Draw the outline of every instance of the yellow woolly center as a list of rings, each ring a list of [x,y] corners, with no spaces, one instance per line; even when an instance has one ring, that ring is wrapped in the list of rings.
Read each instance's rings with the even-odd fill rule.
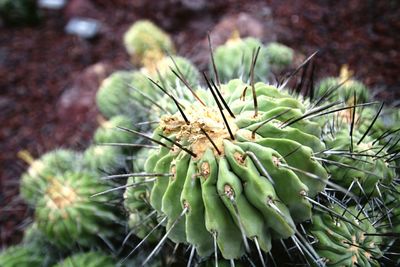
[[[169,58],[170,57],[165,57],[164,53],[157,49],[152,49],[154,50],[146,51],[145,53],[142,60],[142,65],[144,66],[141,70],[142,73],[146,76],[154,77],[156,76],[157,78],[157,69],[160,73],[164,73],[169,70],[169,66],[171,66],[171,62]]]
[[[187,124],[181,114],[177,113],[173,115],[166,115],[161,118],[160,125],[166,135],[175,134],[177,141],[186,146],[190,146],[190,150],[198,156],[196,157],[201,157],[208,148],[213,149],[216,155],[218,154],[214,147],[204,132],[206,132],[221,153],[223,155],[223,139],[231,139],[228,130],[218,109],[214,107],[205,107],[198,104],[196,105],[192,105],[183,110],[190,124]],[[226,111],[225,116],[233,135],[237,132],[238,128],[233,120]]]
[[[63,217],[66,218],[68,217],[68,213],[64,209],[70,206],[80,198],[73,188],[65,184],[62,184],[58,179],[52,178],[50,184],[46,192],[48,199],[46,206],[52,210],[57,210],[61,211]],[[50,220],[52,218],[52,214],[50,212],[49,216]]]
[[[226,42],[226,45],[231,46],[229,45],[234,45],[242,41],[241,37],[240,39],[240,34],[238,30],[236,28],[232,33],[230,37]]]
[[[94,155],[99,156],[103,155],[105,152],[105,148],[100,146],[96,146],[93,151],[94,153]]]

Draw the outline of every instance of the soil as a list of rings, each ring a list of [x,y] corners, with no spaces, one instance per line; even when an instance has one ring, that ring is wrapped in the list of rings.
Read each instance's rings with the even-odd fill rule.
[[[95,106],[94,96],[101,80],[114,70],[132,68],[121,41],[123,34],[134,21],[141,18],[151,19],[171,34],[181,55],[187,56],[202,69],[206,69],[208,57],[207,32],[211,31],[211,37],[214,45],[220,44],[229,37],[234,28],[238,28],[242,36],[255,35],[266,41],[276,40],[293,48],[302,55],[308,55],[318,50],[316,76],[337,75],[342,64],[348,64],[358,78],[368,85],[382,99],[390,102],[400,97],[400,53],[398,47],[400,40],[400,5],[398,1],[365,1],[361,0],[337,1],[316,1],[306,0],[298,1],[280,0],[258,1],[193,0],[135,1],[122,0],[108,1],[70,0],[65,8],[59,11],[41,10],[41,24],[34,26],[12,27],[0,26],[0,141],[0,247],[19,242],[23,228],[31,219],[32,212],[18,196],[18,178],[27,166],[16,154],[22,150],[27,150],[35,157],[55,148],[64,147],[83,149],[88,145],[97,123],[98,113]],[[87,17],[99,20],[102,24],[100,35],[90,41],[64,33],[65,25],[71,17]]]

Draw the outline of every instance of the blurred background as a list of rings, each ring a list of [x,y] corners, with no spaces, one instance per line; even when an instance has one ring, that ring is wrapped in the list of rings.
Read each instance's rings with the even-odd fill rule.
[[[316,73],[317,78],[329,75],[338,76],[341,65],[348,64],[355,76],[366,84],[385,102],[396,101],[400,95],[400,2],[395,0],[380,1],[364,0],[320,1],[308,0],[295,1],[283,0],[257,1],[253,0],[116,0],[112,1],[92,0],[22,0],[0,0],[0,195],[0,248],[19,242],[24,225],[30,220],[30,211],[18,197],[18,178],[28,165],[16,156],[19,151],[28,150],[35,158],[49,150],[60,147],[79,149],[86,147],[96,126],[98,113],[95,103],[95,95],[101,81],[114,70],[132,68],[122,42],[122,35],[134,21],[145,18],[150,19],[170,34],[176,45],[178,54],[190,58],[202,71],[207,68],[209,53],[207,37],[209,31],[214,46],[224,43],[231,35],[234,30],[238,30],[241,36],[256,36],[265,42],[278,41],[296,50],[295,60],[298,64],[308,55],[318,50]],[[11,12],[13,5],[7,7],[7,2],[15,3],[20,2],[30,3],[27,13],[16,14]]]

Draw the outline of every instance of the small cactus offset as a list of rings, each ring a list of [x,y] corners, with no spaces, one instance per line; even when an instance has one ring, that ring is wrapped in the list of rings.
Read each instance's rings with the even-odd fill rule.
[[[61,175],[67,171],[73,170],[77,170],[81,167],[80,162],[80,155],[72,150],[64,149],[59,149],[43,154],[39,159],[35,159],[26,151],[20,151],[19,156],[30,165],[28,169],[21,177],[20,193],[23,199],[31,205],[35,206],[38,200],[43,194],[47,187],[49,179],[50,179],[54,176]]]
[[[345,209],[336,205],[331,209],[341,215],[341,219],[331,214],[318,212],[312,217],[312,224],[309,231],[315,240],[316,251],[326,265],[327,266],[380,266],[378,260],[383,254],[379,247],[382,242],[382,238],[378,235],[376,230],[368,218],[359,210],[353,207]]]
[[[353,192],[366,194],[374,196],[381,194],[381,191],[386,191],[385,187],[391,184],[395,176],[395,172],[386,161],[389,157],[385,148],[381,145],[377,144],[373,145],[374,139],[368,136],[364,136],[358,131],[354,129],[352,133],[347,129],[342,129],[334,134],[334,138],[329,138],[326,140],[327,148],[326,154],[330,154],[327,158],[327,164],[329,172],[332,175],[331,180],[349,190]],[[382,156],[376,158],[379,151]]]
[[[49,184],[40,200],[38,202],[35,213],[35,219],[39,228],[47,237],[51,242],[62,248],[73,248],[77,245],[85,247],[93,247],[102,243],[101,240],[111,239],[118,235],[119,228],[118,226],[120,219],[118,210],[109,203],[108,205],[104,203],[112,201],[115,194],[105,194],[99,195],[94,199],[90,198],[96,194],[107,190],[111,187],[97,179],[92,174],[80,172],[67,172],[65,174],[53,177],[49,180]]]

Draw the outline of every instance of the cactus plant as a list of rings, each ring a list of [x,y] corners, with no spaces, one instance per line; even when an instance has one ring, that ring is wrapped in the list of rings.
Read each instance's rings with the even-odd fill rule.
[[[347,65],[345,65],[341,68],[339,77],[331,77],[325,78],[319,82],[319,83],[316,87],[316,91],[315,93],[316,97],[320,97],[325,96],[325,98],[333,102],[336,101],[343,101],[351,104],[354,102],[353,98],[356,94],[357,103],[363,103],[367,102],[370,97],[368,89],[363,83],[352,78],[353,73],[349,70]]]
[[[114,173],[116,172],[125,165],[124,157],[123,152],[121,147],[110,146],[106,145],[91,145],[83,152],[82,165],[84,166],[85,170],[90,171],[96,173]]]
[[[35,219],[39,228],[47,237],[53,243],[62,248],[70,248],[78,244],[85,247],[93,247],[100,244],[95,242],[104,239],[109,239],[118,236],[118,229],[119,222],[118,209],[115,209],[109,202],[115,198],[115,193],[104,194],[91,198],[92,195],[110,189],[110,186],[96,179],[91,174],[68,172],[62,175],[52,177],[44,194],[39,201],[35,213]]]
[[[226,82],[235,77],[241,77],[245,81],[250,78],[249,74],[252,62],[252,58],[256,52],[256,50],[260,47],[259,55],[256,64],[254,78],[255,76],[256,81],[266,81],[268,76],[270,67],[267,60],[266,49],[260,41],[254,38],[250,37],[242,39],[235,33],[225,44],[220,46],[215,49],[214,58],[216,67],[221,81]]]
[[[293,49],[282,44],[276,42],[272,42],[268,44],[267,44],[265,48],[265,55],[266,53],[268,59],[271,66],[271,68],[278,70],[278,71],[283,69],[286,68],[292,64],[294,53]]]
[[[45,264],[45,256],[39,252],[37,247],[19,245],[17,246],[11,247],[1,252],[0,253],[0,266],[5,267],[38,267],[49,266]]]
[[[125,47],[127,51],[131,56],[134,63],[141,63],[147,57],[149,53],[152,53],[156,51],[162,53],[166,52],[173,53],[175,49],[171,39],[163,30],[159,28],[150,21],[146,20],[139,20],[132,25],[124,35],[123,40]]]
[[[344,128],[335,133],[335,137],[326,139],[327,146],[328,160],[327,166],[332,176],[332,180],[345,188],[349,188],[350,191],[370,195],[379,195],[383,189],[380,185],[388,185],[392,183],[395,175],[393,170],[386,161],[388,158],[385,148],[378,144],[374,146],[372,137],[362,135],[360,132],[354,129],[351,135],[350,130]],[[375,158],[379,153],[384,156]]]
[[[132,135],[124,131],[118,130],[117,127],[121,127],[130,128],[132,127],[132,123],[129,117],[122,115],[118,115],[113,117],[106,121],[105,120],[101,120],[99,128],[96,129],[93,139],[95,143],[99,144],[100,143],[113,143],[111,142],[120,143],[127,143],[132,142]]]
[[[383,254],[379,247],[383,239],[378,235],[376,230],[366,216],[356,208],[352,207],[345,209],[335,205],[332,208],[337,214],[341,214],[344,220],[325,212],[316,212],[311,219],[313,223],[310,227],[309,231],[316,240],[315,245],[317,253],[322,257],[327,266],[380,266],[378,260]]]
[[[47,187],[49,178],[62,174],[67,171],[76,170],[80,170],[80,155],[72,150],[62,149],[56,149],[56,150],[45,153],[40,158],[35,160],[27,151],[21,151],[18,155],[30,164],[28,170],[21,176],[20,193],[23,199],[33,206],[35,205]]]
[[[147,94],[151,95],[151,84],[144,75],[136,71],[116,71],[104,80],[101,84],[96,95],[97,106],[103,115],[108,118],[119,115],[127,115],[135,122],[141,121],[143,117],[143,112],[133,112],[133,110],[137,110],[141,102],[137,92],[129,87],[133,85],[137,88]]]
[[[159,126],[152,137],[166,144],[150,155],[145,165],[146,172],[166,174],[156,179],[150,195],[150,202],[154,209],[167,218],[168,238],[177,243],[188,243],[194,246],[200,256],[208,256],[214,250],[213,243],[214,238],[224,258],[229,259],[239,258],[244,252],[244,236],[258,243],[265,252],[271,249],[271,238],[286,238],[295,234],[295,223],[311,218],[311,205],[306,197],[313,197],[324,188],[327,174],[324,168],[312,158],[312,152],[324,149],[324,144],[319,140],[320,130],[317,124],[305,119],[291,126],[281,127],[290,117],[304,115],[305,108],[300,102],[274,87],[259,83],[254,85],[258,107],[254,108],[251,90],[242,90],[250,86],[239,80],[233,80],[221,87],[221,98],[217,99],[216,92],[211,89],[221,110],[214,105],[197,103],[185,105],[183,113],[162,116]],[[315,174],[320,179],[313,179],[294,169]],[[222,112],[222,95],[227,104]],[[284,157],[295,150],[290,157]]]

